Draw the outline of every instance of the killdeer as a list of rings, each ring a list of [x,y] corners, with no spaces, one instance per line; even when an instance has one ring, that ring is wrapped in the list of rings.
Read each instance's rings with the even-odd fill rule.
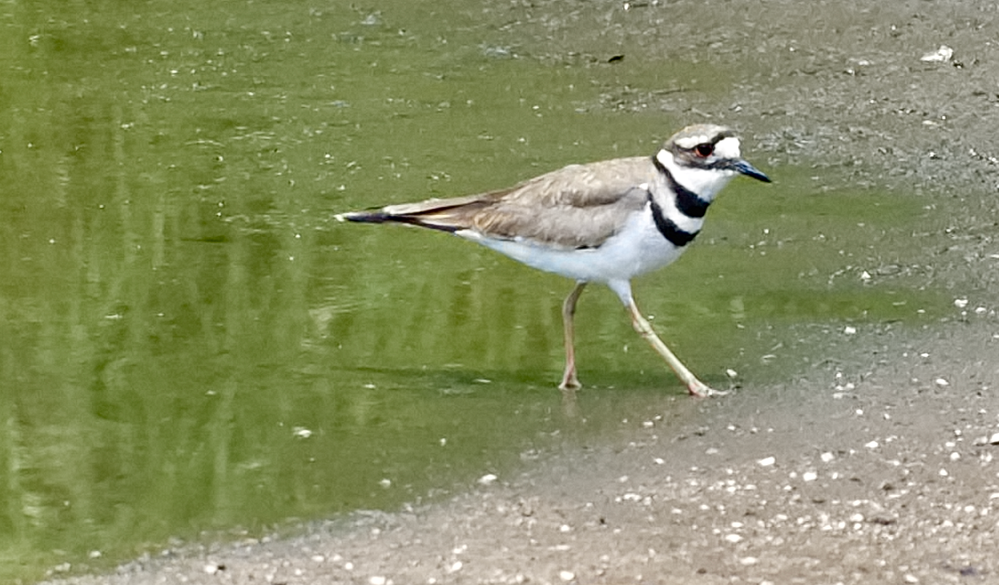
[[[706,124],[690,126],[671,136],[652,157],[631,157],[563,167],[508,188],[474,195],[387,206],[380,209],[345,213],[337,216],[340,221],[375,223],[402,223],[444,231],[478,243],[532,267],[574,279],[576,284],[562,305],[566,362],[560,387],[564,392],[581,387],[576,374],[573,320],[578,300],[588,282],[604,283],[616,293],[629,312],[633,327],[665,360],[693,396],[705,396],[715,392],[691,373],[660,339],[634,302],[630,282],[633,277],[666,266],[677,259],[701,230],[708,207],[722,188],[739,173],[767,183],[770,179],[740,156],[740,139],[728,128]]]

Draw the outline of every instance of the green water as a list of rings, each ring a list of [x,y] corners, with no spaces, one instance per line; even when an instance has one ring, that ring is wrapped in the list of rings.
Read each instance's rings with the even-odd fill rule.
[[[148,3],[10,2],[0,5],[0,532],[0,580],[33,580],[55,567],[85,571],[208,533],[259,532],[287,522],[370,508],[390,509],[464,489],[485,473],[506,473],[560,442],[597,440],[622,419],[660,412],[683,390],[635,334],[613,294],[595,287],[581,298],[578,323],[580,376],[589,389],[569,417],[555,388],[563,366],[558,306],[572,283],[528,269],[454,237],[410,229],[337,224],[335,211],[500,187],[566,163],[648,153],[685,121],[657,112],[618,112],[607,102],[608,88],[672,89],[690,76],[689,66],[652,59],[612,64],[579,56],[556,58],[510,43],[509,14],[474,3],[398,1],[368,7],[283,2]],[[773,167],[747,143],[748,158],[777,180],[773,186],[737,180],[719,201],[697,246],[673,267],[636,282],[636,298],[685,361],[710,383],[725,387],[727,367],[737,370],[745,388],[801,372],[820,340],[798,339],[801,325],[826,332],[888,321],[918,324],[945,309],[946,301],[894,275],[914,254],[907,237],[925,215],[919,202],[880,192],[828,192],[805,171]],[[804,342],[802,353],[773,350]]]

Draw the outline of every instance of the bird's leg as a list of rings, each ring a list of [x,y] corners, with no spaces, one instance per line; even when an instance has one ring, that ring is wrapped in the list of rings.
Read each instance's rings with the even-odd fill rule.
[[[559,388],[564,391],[574,390],[581,387],[576,374],[574,344],[574,317],[577,301],[587,283],[583,281],[578,281],[563,303],[562,314],[564,333],[564,343],[566,355],[565,371]]]
[[[712,389],[698,379],[672,352],[656,334],[647,320],[643,317],[634,301],[630,298],[627,307],[631,316],[633,327],[665,360],[669,366],[686,386],[691,395],[700,397],[725,394],[725,392],[717,391]]]

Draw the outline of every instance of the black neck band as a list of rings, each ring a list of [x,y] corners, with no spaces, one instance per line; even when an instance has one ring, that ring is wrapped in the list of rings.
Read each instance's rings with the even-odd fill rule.
[[[652,194],[648,193],[648,198],[654,222],[657,229],[669,242],[678,247],[683,247],[692,241],[696,236],[698,232],[687,232],[681,229],[671,220],[664,215],[661,207],[655,200]]]
[[[703,218],[705,215],[710,202],[701,199],[698,195],[678,183],[673,175],[665,165],[659,160],[657,154],[652,157],[654,166],[666,179],[668,185],[676,195],[676,206],[679,211],[685,215],[692,218]]]

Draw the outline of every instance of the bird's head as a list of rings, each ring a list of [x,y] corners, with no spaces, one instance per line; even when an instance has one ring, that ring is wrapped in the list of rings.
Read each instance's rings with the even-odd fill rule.
[[[741,174],[765,182],[770,182],[770,178],[741,157],[739,138],[729,128],[711,124],[699,124],[686,127],[667,140],[656,155],[657,161],[670,171],[679,184],[709,200],[736,175]]]

